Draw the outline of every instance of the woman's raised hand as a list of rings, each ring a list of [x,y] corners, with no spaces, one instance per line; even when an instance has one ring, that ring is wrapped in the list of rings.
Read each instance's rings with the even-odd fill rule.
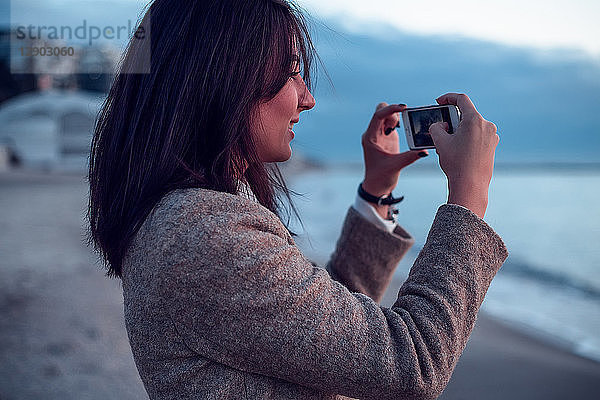
[[[362,144],[365,163],[365,177],[363,183],[364,190],[378,197],[390,193],[396,187],[400,171],[420,158],[419,153],[427,153],[427,150],[411,151],[399,153],[399,137],[396,128],[399,121],[399,113],[407,107],[403,104],[391,105],[380,103],[377,107],[368,127],[362,137]],[[390,134],[385,132],[391,129]]]
[[[452,135],[447,132],[447,123],[439,123],[432,124],[429,131],[435,145],[441,167],[448,179],[449,196],[448,203],[458,204],[468,208],[482,218],[484,217],[488,201],[488,192],[493,170],[495,150],[499,142],[496,126],[481,116],[467,95],[454,93],[448,93],[438,98],[437,102],[441,105],[450,104],[458,106],[462,115],[461,123]]]

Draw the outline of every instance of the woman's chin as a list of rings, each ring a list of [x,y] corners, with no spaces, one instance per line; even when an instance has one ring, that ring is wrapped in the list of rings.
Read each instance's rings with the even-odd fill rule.
[[[284,162],[290,159],[292,154],[291,148],[290,147],[289,151],[282,155],[278,161],[279,162]]]
[[[269,163],[278,162],[284,162],[290,159],[292,154],[291,146],[287,146],[287,151],[285,150],[279,153],[273,154],[268,157],[267,157],[261,161]]]

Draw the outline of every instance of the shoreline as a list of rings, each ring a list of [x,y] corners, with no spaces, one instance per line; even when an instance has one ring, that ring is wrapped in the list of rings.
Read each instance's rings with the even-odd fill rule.
[[[458,361],[449,383],[439,399],[444,400],[474,399],[501,400],[509,398],[515,400],[581,398],[594,398],[597,394],[597,384],[600,380],[600,362],[573,352],[565,341],[546,335],[537,329],[497,317],[480,309],[475,325],[464,350]],[[381,304],[389,307],[394,303],[399,289],[405,278],[395,275],[383,298]]]
[[[542,345],[555,350],[567,353],[571,355],[598,365],[600,368],[600,360],[597,359],[590,355],[580,353],[575,350],[575,344],[567,339],[557,336],[528,324],[518,320],[505,318],[480,308],[478,314],[477,321],[484,320],[483,324],[492,324],[498,326],[502,326],[504,330],[509,331],[514,335],[526,337]],[[407,277],[395,274],[388,288],[385,293],[381,304],[389,308],[395,301],[400,287],[404,282]],[[477,327],[477,323],[473,333]]]
[[[596,173],[600,172],[600,161],[586,161],[582,162],[562,161],[531,161],[529,162],[517,161],[496,160],[494,167],[494,172],[518,172],[522,171],[541,172],[547,172],[554,173],[564,171],[572,173],[575,172],[581,172]],[[295,174],[307,172],[326,170],[332,171],[339,170],[351,170],[362,171],[364,167],[364,162],[351,160],[345,161],[324,161],[306,157],[302,154],[296,154],[289,160],[282,163],[278,163],[282,169],[289,169],[291,173]],[[427,173],[438,173],[443,174],[436,157],[426,159],[407,167],[406,172]],[[432,152],[435,153],[435,149],[431,149]]]

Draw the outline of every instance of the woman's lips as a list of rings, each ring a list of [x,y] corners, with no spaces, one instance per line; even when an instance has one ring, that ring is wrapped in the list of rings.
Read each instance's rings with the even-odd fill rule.
[[[293,127],[295,123],[299,122],[299,120],[291,120],[289,126],[288,125],[288,130],[292,135],[292,139],[295,135],[293,131]]]

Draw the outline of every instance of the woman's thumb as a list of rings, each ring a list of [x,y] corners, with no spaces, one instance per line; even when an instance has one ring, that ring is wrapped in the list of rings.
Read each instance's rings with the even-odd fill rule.
[[[395,155],[395,159],[397,168],[401,169],[413,163],[423,157],[418,155],[424,151],[418,150],[416,151],[408,151],[401,153]]]
[[[441,140],[444,140],[445,136],[448,135],[447,129],[449,128],[448,123],[444,122],[437,122],[431,125],[430,124],[429,132],[434,142]]]

